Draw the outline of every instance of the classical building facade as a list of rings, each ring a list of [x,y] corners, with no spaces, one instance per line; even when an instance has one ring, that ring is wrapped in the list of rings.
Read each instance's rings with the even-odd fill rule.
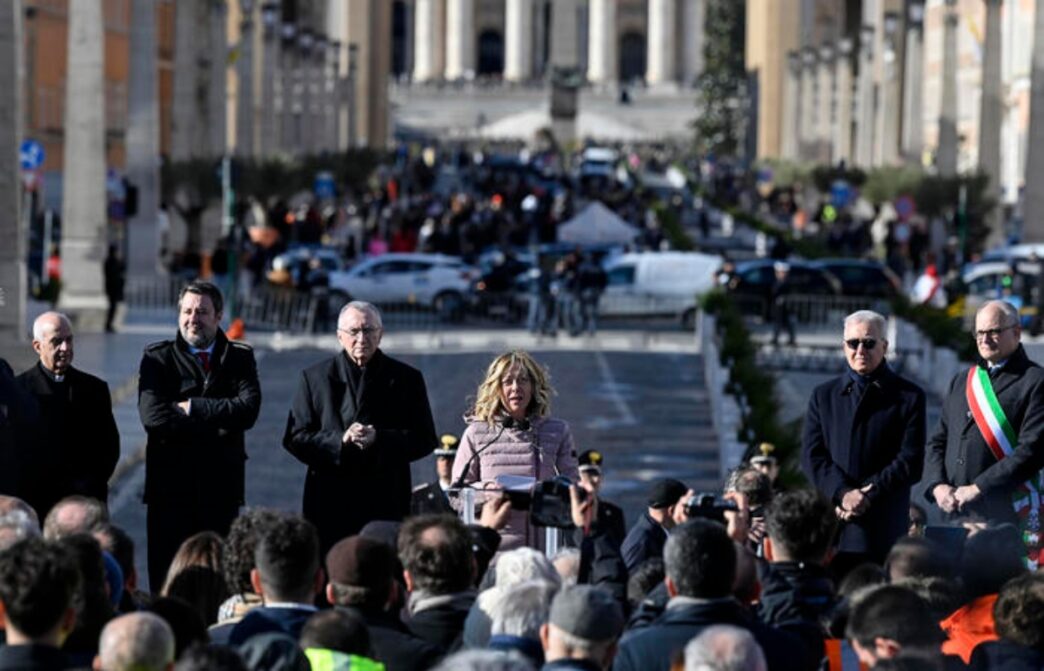
[[[817,162],[845,162],[867,168],[907,163],[929,167],[945,175],[981,170],[995,177],[998,198],[1015,203],[1024,178],[1029,131],[1030,79],[1035,3],[1028,0],[747,0],[746,64],[756,93],[757,157]]]
[[[703,28],[706,0],[395,0],[392,4],[391,71],[394,77],[418,83],[486,79],[525,83],[543,78],[553,66],[577,67],[593,85],[610,85],[619,82],[643,81],[651,85],[690,86],[703,67]]]

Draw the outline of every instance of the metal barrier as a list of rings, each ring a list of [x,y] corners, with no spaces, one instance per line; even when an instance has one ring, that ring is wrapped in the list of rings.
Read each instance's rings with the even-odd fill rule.
[[[890,300],[882,298],[789,294],[783,295],[774,303],[768,297],[733,294],[731,298],[750,324],[772,324],[774,317],[774,309],[784,310],[796,329],[805,333],[841,333],[845,316],[860,310],[869,309],[888,317],[892,312]]]
[[[465,299],[441,303],[433,307],[410,302],[378,303],[386,329],[400,331],[444,331],[467,328],[504,329],[524,329],[530,326],[530,294],[520,293],[486,297],[481,301]],[[286,331],[296,333],[333,332],[337,317],[346,300],[345,295],[319,287],[309,292],[268,284],[248,288],[240,287],[237,312],[249,329]],[[695,299],[683,297],[660,298],[640,295],[603,295],[598,305],[597,324],[599,330],[681,331],[694,329],[696,312]],[[125,291],[125,302],[128,308],[152,316],[171,318],[175,311],[178,296],[189,277],[158,277],[129,279]],[[547,312],[538,312],[538,330],[548,332],[579,333],[583,324],[581,303],[573,295],[542,306]],[[230,287],[217,283],[229,302]]]

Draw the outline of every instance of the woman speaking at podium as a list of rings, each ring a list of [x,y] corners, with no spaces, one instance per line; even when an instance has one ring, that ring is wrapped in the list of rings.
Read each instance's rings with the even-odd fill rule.
[[[525,351],[513,351],[497,357],[488,367],[485,378],[478,388],[474,405],[465,418],[468,423],[453,464],[453,483],[481,488],[498,489],[495,478],[506,475],[521,476],[545,480],[562,474],[575,483],[578,477],[578,464],[572,436],[567,422],[550,416],[550,399],[554,392],[546,371]],[[530,525],[528,512],[513,509],[502,532],[501,552],[524,546],[543,549],[545,532]]]

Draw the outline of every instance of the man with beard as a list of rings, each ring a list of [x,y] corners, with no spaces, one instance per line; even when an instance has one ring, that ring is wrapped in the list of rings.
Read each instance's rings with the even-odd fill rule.
[[[220,291],[211,283],[194,281],[182,289],[179,299],[178,333],[174,339],[148,345],[144,353],[139,373],[139,413],[147,433],[145,499],[148,509],[147,523],[149,578],[153,590],[163,583],[167,569],[180,544],[192,534],[209,530],[225,536],[244,501],[245,432],[255,425],[262,398],[252,349],[246,344],[229,341],[219,327],[224,303]]]

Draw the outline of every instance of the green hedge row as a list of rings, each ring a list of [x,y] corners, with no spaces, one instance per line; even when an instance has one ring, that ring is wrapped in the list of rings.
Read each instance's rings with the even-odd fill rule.
[[[787,487],[804,485],[805,479],[800,468],[800,419],[787,423],[781,422],[778,416],[780,408],[776,395],[776,381],[774,375],[758,366],[756,359],[756,348],[739,310],[725,291],[716,289],[703,296],[702,309],[716,317],[720,346],[719,354],[722,365],[730,369],[730,378],[725,389],[740,402],[743,413],[737,439],[746,446],[745,459],[752,457],[761,441],[776,445],[775,455],[781,463],[780,482]]]

